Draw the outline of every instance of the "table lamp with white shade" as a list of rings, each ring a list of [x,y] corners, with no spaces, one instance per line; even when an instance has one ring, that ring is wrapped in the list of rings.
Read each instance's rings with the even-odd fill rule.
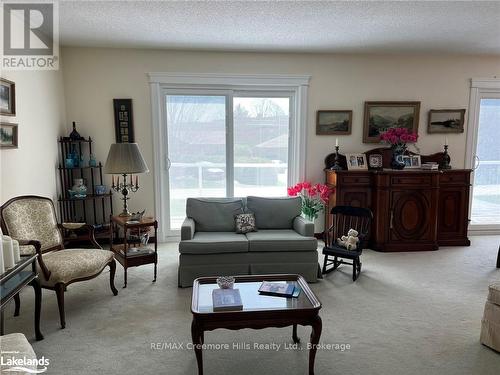
[[[139,189],[138,176],[136,175],[133,179],[133,174],[145,173],[150,171],[140,151],[137,143],[116,143],[111,145],[104,168],[104,173],[113,175],[117,174],[123,176],[123,180],[121,183],[119,175],[115,183],[115,176],[112,176],[112,189],[122,194],[123,206],[123,210],[120,216],[131,216],[131,214],[128,210],[127,200],[130,199],[128,195],[130,191],[135,192]],[[127,183],[127,177],[129,180]]]

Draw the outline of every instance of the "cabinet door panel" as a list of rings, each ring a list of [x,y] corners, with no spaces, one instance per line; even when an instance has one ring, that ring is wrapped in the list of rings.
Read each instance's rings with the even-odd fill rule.
[[[438,224],[438,240],[440,244],[444,246],[449,245],[464,245],[468,246],[470,243],[467,237],[468,217],[468,186],[464,187],[458,186],[454,188],[441,189],[439,195]]]
[[[431,208],[430,201],[430,193],[426,191],[415,191],[393,191],[391,194],[391,202],[390,237],[390,241],[398,241],[405,240],[409,241],[420,240],[433,240],[433,234],[429,224],[433,221],[429,217],[429,213]]]

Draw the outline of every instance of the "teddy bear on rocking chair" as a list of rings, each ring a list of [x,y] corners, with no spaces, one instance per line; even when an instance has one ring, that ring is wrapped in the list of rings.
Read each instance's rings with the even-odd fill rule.
[[[347,249],[352,251],[357,249],[357,245],[359,241],[358,235],[358,231],[355,230],[351,228],[348,232],[346,237],[345,235],[340,238],[337,239],[337,244]]]

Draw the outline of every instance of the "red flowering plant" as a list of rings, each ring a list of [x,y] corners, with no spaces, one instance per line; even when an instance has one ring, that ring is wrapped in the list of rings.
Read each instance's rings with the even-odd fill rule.
[[[307,181],[303,182],[300,182],[294,186],[288,188],[288,196],[300,196],[302,203],[302,212],[308,220],[313,221],[318,217],[319,212],[323,211],[327,205],[330,192],[330,188],[326,185],[322,184],[316,184],[314,185]]]
[[[380,140],[385,142],[391,144],[391,147],[398,148],[404,150],[406,149],[406,143],[413,143],[417,142],[418,134],[409,131],[407,128],[400,127],[398,128],[391,128],[384,132],[380,134]]]

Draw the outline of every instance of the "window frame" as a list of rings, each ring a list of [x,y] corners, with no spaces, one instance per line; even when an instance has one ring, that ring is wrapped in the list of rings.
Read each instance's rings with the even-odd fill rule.
[[[163,186],[169,186],[168,173],[169,162],[168,157],[168,143],[166,122],[165,103],[166,95],[226,95],[226,163],[228,167],[226,174],[226,191],[228,196],[234,196],[234,156],[233,117],[233,97],[290,97],[290,108],[288,178],[288,184],[291,185],[303,179],[305,175],[305,166],[307,127],[307,95],[310,76],[304,75],[264,75],[192,73],[148,73],[151,97],[154,165],[153,171],[154,185],[154,205],[156,215],[159,221],[158,238],[160,242],[179,240],[180,230],[171,230],[168,214],[170,210],[169,188],[164,190]]]
[[[500,234],[500,225],[496,224],[472,224],[471,220],[472,214],[472,207],[474,183],[474,171],[476,168],[476,160],[477,146],[479,127],[479,120],[481,100],[491,97],[491,95],[496,95],[500,94],[500,79],[492,78],[471,78],[468,122],[466,140],[466,146],[465,169],[472,169],[470,185],[469,208],[469,226],[468,231],[469,235],[493,235]]]

